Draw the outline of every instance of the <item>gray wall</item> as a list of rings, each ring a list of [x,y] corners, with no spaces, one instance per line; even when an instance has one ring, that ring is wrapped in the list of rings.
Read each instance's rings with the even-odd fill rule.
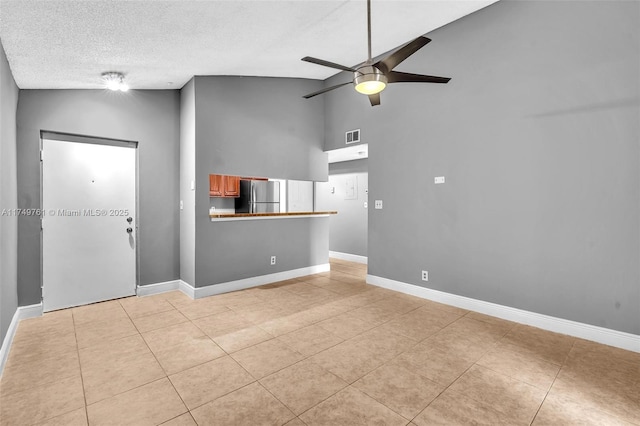
[[[15,83],[1,43],[0,44],[0,210],[17,208],[16,133],[16,113],[19,91]],[[4,339],[5,335],[18,306],[17,287],[17,248],[18,220],[16,216],[0,215],[0,346]]]
[[[179,183],[180,191],[180,199],[183,204],[183,208],[180,212],[180,278],[190,285],[195,286],[195,191],[191,189],[191,182],[195,180],[196,173],[195,154],[196,147],[195,108],[195,86],[193,78],[180,90],[180,179]]]
[[[132,91],[126,94],[99,90],[22,90],[17,114],[18,200],[19,208],[40,207],[39,139],[41,130],[138,141],[139,173],[139,238],[140,256],[139,263],[140,285],[179,279],[179,137],[180,103],[178,91]],[[19,217],[18,269],[18,292],[20,305],[39,303],[41,299],[40,278],[40,228],[38,218]]]
[[[198,287],[248,278],[328,263],[329,237],[329,218],[320,218],[298,218],[221,222],[215,223],[210,221],[199,227],[196,240],[198,244],[196,270]],[[270,258],[273,254],[277,257],[277,265],[270,266]]]
[[[208,214],[210,204],[208,178],[210,173],[321,181],[327,181],[327,157],[323,150],[323,103],[322,99],[304,100],[301,96],[321,88],[321,82],[300,79],[242,77],[195,77],[196,116],[196,225],[195,266],[197,287],[327,263],[328,259],[328,218],[285,219],[231,222],[210,222]],[[270,255],[277,255],[277,265],[269,266]]]
[[[333,251],[357,255],[367,257],[368,208],[363,207],[368,198],[366,191],[368,187],[368,159],[362,159],[329,164],[329,181],[316,184],[316,210],[331,211],[337,211],[338,214],[330,217],[330,226],[329,249]],[[346,199],[346,188],[347,180],[352,180],[357,180],[357,199]],[[331,193],[331,188],[334,188],[334,193]]]
[[[350,90],[338,90],[325,96],[326,134],[360,127],[369,145],[370,200],[383,199],[384,210],[369,209],[369,274],[535,312],[640,335],[640,119],[640,2],[499,2],[429,34],[433,42],[402,64],[398,70],[453,77],[448,85],[393,84],[382,93],[382,105],[371,109],[366,99]],[[446,185],[433,185],[433,177],[446,175]],[[420,281],[420,270],[429,270],[429,283]]]
[[[322,83],[316,80],[252,77],[195,77],[196,113],[196,165],[198,182],[207,182],[206,186],[201,186],[198,195],[206,194],[208,206],[208,175],[212,173],[248,176],[261,176],[274,178],[327,181],[327,157],[323,150],[324,131],[323,120],[323,102],[321,98],[306,100],[302,98],[304,94],[321,88]]]

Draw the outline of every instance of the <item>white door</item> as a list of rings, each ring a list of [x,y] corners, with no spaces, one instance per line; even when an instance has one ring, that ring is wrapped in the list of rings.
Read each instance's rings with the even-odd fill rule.
[[[43,310],[48,311],[133,295],[136,288],[136,151],[134,147],[60,141],[43,139],[42,177],[43,241],[42,257],[43,267]]]

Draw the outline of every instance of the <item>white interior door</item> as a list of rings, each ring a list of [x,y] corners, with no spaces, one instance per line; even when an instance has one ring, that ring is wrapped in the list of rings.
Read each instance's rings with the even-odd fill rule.
[[[49,311],[127,296],[136,294],[136,149],[132,147],[61,141],[43,139],[42,177],[43,240],[43,310]]]

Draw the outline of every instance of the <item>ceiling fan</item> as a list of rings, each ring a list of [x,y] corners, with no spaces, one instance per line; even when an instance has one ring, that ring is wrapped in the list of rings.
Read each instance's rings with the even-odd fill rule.
[[[368,95],[371,105],[375,106],[380,104],[380,92],[390,83],[410,82],[431,83],[447,83],[450,78],[399,72],[392,70],[399,64],[431,41],[431,39],[421,36],[413,40],[382,59],[374,63],[372,59],[371,50],[371,0],[367,0],[368,40],[368,60],[354,68],[307,56],[301,59],[304,61],[344,71],[353,72],[353,80],[323,89],[303,96],[306,100],[313,97],[352,83],[357,92]]]

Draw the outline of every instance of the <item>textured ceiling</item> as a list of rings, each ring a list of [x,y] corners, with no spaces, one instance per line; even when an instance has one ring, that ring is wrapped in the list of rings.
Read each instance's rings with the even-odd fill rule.
[[[304,56],[312,56],[347,65],[354,65],[366,60],[366,4],[365,0],[227,1],[164,1],[156,0],[134,1],[98,0],[0,0],[0,37],[17,84],[21,89],[102,88],[101,73],[108,71],[122,71],[133,89],[154,89],[181,88],[193,75],[234,75],[292,77],[323,79],[335,74],[335,70],[299,61]],[[497,0],[456,0],[438,1],[372,0],[372,46],[374,57],[490,4]]]

